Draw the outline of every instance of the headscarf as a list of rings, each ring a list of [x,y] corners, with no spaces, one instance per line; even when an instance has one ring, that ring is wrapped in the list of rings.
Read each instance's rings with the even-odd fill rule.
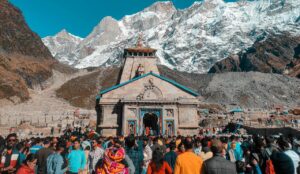
[[[103,163],[101,167],[97,169],[97,174],[127,174],[129,173],[127,168],[126,167],[122,162],[125,158],[125,152],[124,148],[120,147],[122,148],[111,147],[111,148],[106,149],[105,154],[103,161]]]
[[[91,143],[88,141],[83,141],[81,144],[82,148],[85,150],[87,146],[88,148],[88,145],[91,149]]]

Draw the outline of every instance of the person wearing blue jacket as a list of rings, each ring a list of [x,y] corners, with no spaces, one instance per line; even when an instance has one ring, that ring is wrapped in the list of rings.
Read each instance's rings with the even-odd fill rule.
[[[68,155],[67,157],[69,166],[69,169],[68,174],[76,174],[84,170],[86,164],[86,160],[84,151],[80,149],[80,143],[78,139],[77,138],[74,142],[73,149]]]
[[[242,160],[243,156],[243,152],[241,146],[241,142],[240,144],[239,138],[233,135],[230,138],[230,142],[228,142],[227,152],[230,152],[230,149],[233,153],[235,158],[236,159],[232,161],[234,162],[240,160]],[[233,147],[234,145],[234,149]]]
[[[64,150],[65,146],[61,144],[58,143],[56,146],[56,150],[55,153],[51,154],[47,159],[47,174],[62,174],[66,173],[68,168],[66,167],[68,166],[64,165],[64,160],[61,154]]]
[[[38,151],[43,148],[42,143],[42,141],[38,136],[35,140],[34,145],[29,149],[31,154],[36,154],[37,152]]]

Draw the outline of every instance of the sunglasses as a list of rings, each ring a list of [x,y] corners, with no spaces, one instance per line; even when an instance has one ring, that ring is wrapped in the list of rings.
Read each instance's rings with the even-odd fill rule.
[[[9,139],[8,142],[15,142],[17,140],[15,139]]]

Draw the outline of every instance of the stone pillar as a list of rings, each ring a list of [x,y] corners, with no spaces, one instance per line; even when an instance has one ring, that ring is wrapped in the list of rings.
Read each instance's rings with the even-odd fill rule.
[[[101,129],[100,129],[99,125],[102,124],[103,120],[102,114],[103,112],[102,113],[102,108],[99,103],[100,99],[101,98],[97,98],[96,101],[95,109],[96,111],[96,118],[97,116],[96,121],[97,119],[96,124],[96,132],[100,133]]]
[[[127,108],[125,104],[123,105],[122,120],[122,135],[126,136],[127,132],[127,128],[126,130],[127,126],[127,121],[126,112],[127,114],[126,110]]]

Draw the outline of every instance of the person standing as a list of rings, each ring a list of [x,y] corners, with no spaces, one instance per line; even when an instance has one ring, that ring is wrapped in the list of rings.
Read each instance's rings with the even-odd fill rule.
[[[90,160],[90,162],[89,169],[91,173],[95,173],[96,171],[96,165],[100,159],[103,159],[104,155],[104,151],[102,147],[101,146],[102,142],[99,140],[96,139],[92,140],[92,151],[91,151],[89,156]]]
[[[202,142],[202,149],[199,155],[200,155],[200,156],[203,161],[207,161],[206,160],[211,158],[213,155],[213,153],[212,153],[208,144],[208,142],[205,138]]]
[[[295,174],[294,166],[293,161],[290,157],[283,152],[279,151],[273,151],[271,156],[270,158],[274,167],[275,173],[278,174]]]
[[[55,151],[56,149],[55,153],[51,154],[47,159],[47,174],[63,174],[67,171],[67,167],[64,168],[64,160],[61,154],[63,153],[65,149],[65,145],[58,143],[57,145],[56,143]]]
[[[25,160],[27,156],[29,153],[29,148],[27,147],[25,147],[24,142],[21,142],[17,144],[16,147],[16,148],[19,152],[19,164],[22,164]]]
[[[75,139],[74,142],[73,147],[74,149],[69,153],[67,157],[69,164],[69,169],[68,174],[77,174],[82,171],[84,170],[86,163],[86,159],[84,151],[80,149],[80,143],[78,139]]]
[[[228,150],[229,160],[234,163],[239,159],[237,159],[236,150],[236,143],[235,142],[231,142],[229,152]]]
[[[120,140],[115,139],[113,144],[107,148],[106,147],[105,154],[103,160],[100,160],[100,162],[99,167],[97,164],[96,174],[127,174],[129,173],[128,168],[128,164],[125,158],[125,151],[121,144],[122,144]]]
[[[202,150],[202,148],[201,143],[199,139],[196,139],[195,141],[195,145],[194,150],[193,150],[196,155],[200,156],[200,154]]]
[[[85,146],[84,149],[85,156],[86,160],[86,164],[84,170],[80,173],[83,174],[89,174],[90,173],[89,169],[90,159],[89,157],[91,149],[91,148],[90,144],[89,146]]]
[[[202,159],[193,152],[193,143],[191,138],[186,138],[183,144],[186,150],[185,152],[181,154],[177,157],[175,165],[174,174],[196,174],[201,172],[202,167],[203,163]]]
[[[30,149],[30,153],[32,154],[36,154],[38,150],[39,151],[42,147],[43,148],[41,139],[38,137],[36,139],[35,137],[34,143]]]
[[[53,153],[52,148],[50,146],[50,141],[47,139],[45,139],[43,145],[43,149],[42,147],[39,151],[38,150],[36,154],[37,160],[37,173],[39,174],[43,174],[47,173],[47,159],[49,156],[49,155]]]
[[[144,137],[143,140],[143,165],[142,174],[146,173],[147,171],[148,166],[152,158],[152,149],[150,147],[148,141],[149,143],[149,139],[146,137]]]
[[[140,174],[142,170],[143,158],[143,154],[142,145],[138,145],[135,140],[135,137],[133,136],[128,136],[125,141],[126,147],[126,153],[128,156],[132,161],[134,165],[135,169],[135,174]]]
[[[51,134],[53,137],[54,133],[54,127],[51,127]]]
[[[147,170],[147,174],[172,174],[172,170],[168,163],[165,160],[164,162],[163,154],[163,150],[160,148],[158,148],[154,150],[153,153],[151,162],[150,162]]]
[[[17,139],[17,135],[14,133],[10,134],[9,134],[6,139],[6,147],[1,155],[0,168],[0,173],[3,174],[14,173],[18,167],[19,165],[18,161],[20,161],[19,158],[19,152],[16,148]]]
[[[176,147],[176,143],[174,142],[170,142],[169,146],[170,150],[170,151],[165,154],[164,159],[167,163],[168,161],[168,163],[172,169],[173,172],[174,170],[175,164],[177,157],[177,155],[175,151]]]
[[[177,151],[176,152],[177,156],[185,152],[185,148],[183,142],[179,143],[179,145],[177,147]]]
[[[283,153],[289,157],[292,161],[293,162],[294,172],[295,174],[297,173],[297,169],[300,161],[300,157],[299,156],[296,152],[291,149],[292,148],[291,145],[288,140],[284,138],[280,138],[278,142],[279,147],[282,149]]]
[[[236,167],[235,163],[233,163],[225,159],[222,155],[224,147],[223,146],[221,141],[219,140],[214,140],[212,144],[211,149],[213,153],[213,157],[209,159],[206,160],[203,165],[202,174],[236,174]]]
[[[152,151],[154,151],[154,149],[159,148],[163,149],[164,154],[166,151],[166,147],[161,143],[162,141],[157,137],[156,136],[153,140],[153,145],[151,147]]]
[[[18,170],[16,174],[35,174],[35,169],[37,161],[36,155],[34,154],[29,154],[26,158],[24,162]]]

